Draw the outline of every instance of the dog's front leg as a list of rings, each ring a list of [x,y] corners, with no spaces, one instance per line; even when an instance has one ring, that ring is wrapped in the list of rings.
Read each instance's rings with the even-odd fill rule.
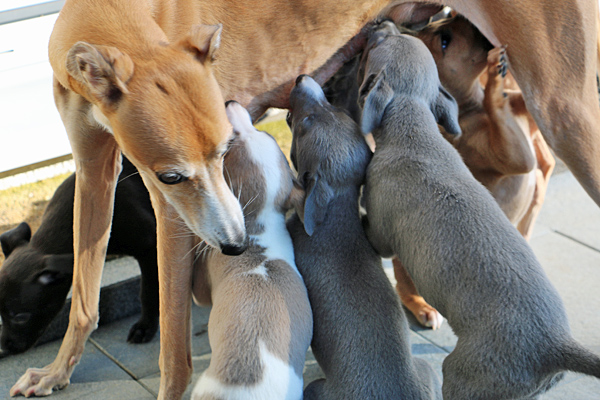
[[[192,265],[194,256],[193,245],[194,236],[181,219],[173,206],[169,204],[159,190],[148,180],[144,180],[150,192],[157,221],[157,229],[160,317],[160,352],[159,365],[161,372],[159,399],[180,399],[189,383],[192,371],[191,352],[191,328],[190,323],[192,280]]]
[[[79,108],[59,109],[67,130],[73,151],[77,174],[74,205],[74,260],[73,291],[68,328],[57,356],[53,363],[41,369],[29,369],[10,390],[10,395],[43,396],[51,394],[54,389],[61,389],[69,384],[70,377],[84,350],[85,343],[91,332],[96,328],[98,319],[98,305],[102,273],[110,231],[116,183],[121,169],[121,154],[112,135],[96,127],[88,125]],[[80,97],[71,93],[64,92],[65,97],[69,97],[70,105],[84,102]]]

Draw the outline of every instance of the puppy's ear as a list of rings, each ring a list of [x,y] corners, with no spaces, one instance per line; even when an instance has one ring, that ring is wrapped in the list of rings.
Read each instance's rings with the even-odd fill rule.
[[[446,132],[457,137],[461,135],[461,129],[458,122],[458,107],[454,98],[440,84],[439,89],[439,94],[432,107],[432,111],[439,125],[442,125]]]
[[[386,108],[393,98],[394,93],[392,89],[385,81],[384,76],[384,72],[380,71],[377,75],[372,74],[365,78],[359,90],[359,105],[362,109],[361,122],[360,127],[364,135],[375,130],[380,125]]]
[[[73,254],[65,254],[61,255],[49,255],[44,257],[45,268],[37,275],[37,281],[43,285],[50,285],[60,283],[67,281],[72,281],[74,261],[74,257]]]
[[[134,65],[130,57],[114,47],[89,44],[85,42],[77,42],[69,51],[67,55],[67,71],[72,78],[86,88],[90,96],[105,106],[111,106],[120,100],[121,96],[128,93],[127,84],[134,72]]]
[[[26,222],[23,222],[16,227],[0,235],[0,244],[5,257],[6,258],[11,254],[13,250],[20,246],[27,244],[31,238],[31,230],[29,226]]]
[[[222,24],[212,25],[201,24],[193,26],[190,35],[181,43],[186,50],[192,52],[201,63],[210,62],[214,62],[216,52],[220,45],[221,40]]]
[[[311,237],[314,232],[315,228],[322,223],[326,215],[327,208],[329,203],[333,197],[333,190],[325,180],[321,179],[317,173],[313,175],[306,173],[303,180],[303,185],[306,192],[306,196],[304,204],[303,221],[306,233]]]

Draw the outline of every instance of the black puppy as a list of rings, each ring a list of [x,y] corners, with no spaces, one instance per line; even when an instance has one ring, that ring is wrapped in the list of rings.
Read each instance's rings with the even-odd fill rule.
[[[72,284],[73,264],[73,209],[75,182],[74,173],[57,188],[44,213],[42,223],[32,237],[29,225],[24,222],[15,228],[0,235],[0,243],[6,259],[0,270],[0,315],[2,319],[2,331],[0,341],[0,356],[24,352],[35,344],[62,308]],[[131,328],[128,335],[128,342],[141,343],[151,340],[157,331],[159,310],[158,295],[158,281],[156,245],[156,222],[148,193],[137,170],[127,159],[123,157],[123,168],[116,191],[112,230],[107,253],[129,255],[137,259],[142,273],[141,294],[142,313],[140,318]]]

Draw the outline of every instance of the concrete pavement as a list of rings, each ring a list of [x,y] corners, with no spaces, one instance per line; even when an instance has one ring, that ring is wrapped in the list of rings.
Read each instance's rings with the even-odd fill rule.
[[[551,180],[546,200],[530,244],[565,302],[574,337],[593,351],[600,355],[600,211],[568,171],[555,173]],[[128,328],[137,320],[137,315],[103,325],[91,335],[81,362],[74,372],[69,387],[53,394],[53,398],[102,400],[111,399],[156,399],[160,376],[158,365],[159,343],[158,337],[149,343],[140,345],[126,344]],[[446,322],[442,329],[436,331],[420,328],[410,317],[413,355],[427,360],[441,376],[442,361],[455,345],[456,339]],[[8,390],[28,367],[42,367],[53,361],[61,342],[56,340],[35,348],[24,354],[0,359],[0,398],[8,398]],[[600,380],[570,372],[564,381],[546,395],[544,399],[600,400]],[[193,306],[193,344],[194,382],[209,363],[211,354],[207,334],[209,309]],[[305,384],[323,375],[310,352],[305,365]],[[386,270],[392,279],[391,263],[386,262]],[[193,384],[190,384],[185,398],[189,399]]]

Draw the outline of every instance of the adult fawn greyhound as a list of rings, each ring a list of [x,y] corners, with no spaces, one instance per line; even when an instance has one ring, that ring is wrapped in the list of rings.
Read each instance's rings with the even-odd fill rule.
[[[97,307],[104,256],[110,230],[113,199],[122,151],[138,168],[150,193],[157,218],[159,280],[160,284],[161,372],[160,399],[182,397],[192,372],[189,322],[193,252],[193,238],[183,233],[192,232],[229,255],[244,251],[246,240],[242,212],[222,177],[222,158],[232,131],[225,114],[224,99],[238,100],[256,118],[270,106],[285,107],[296,76],[310,73],[321,84],[365,43],[360,29],[377,16],[389,16],[397,22],[424,19],[438,11],[440,5],[448,5],[474,23],[495,46],[506,45],[513,73],[524,94],[526,104],[551,147],[564,160],[594,200],[600,205],[600,112],[596,90],[598,6],[596,0],[564,1],[534,0],[508,3],[497,0],[434,0],[435,8],[404,0],[307,0],[302,2],[279,0],[206,0],[67,0],[58,18],[49,43],[49,58],[54,71],[55,100],[70,139],[78,175],[74,211],[74,265],[73,294],[69,328],[55,361],[43,369],[29,369],[10,390],[10,395],[49,395],[53,389],[65,387],[83,351],[85,341],[98,322]]]

